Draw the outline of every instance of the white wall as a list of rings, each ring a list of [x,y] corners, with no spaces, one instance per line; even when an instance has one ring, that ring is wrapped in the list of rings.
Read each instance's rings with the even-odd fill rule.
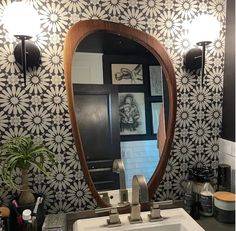
[[[155,140],[146,140],[142,141],[133,141],[121,142],[121,159],[123,160],[125,167],[126,185],[127,189],[132,187],[132,179],[133,175],[143,175],[145,178],[147,182],[148,182],[152,175],[159,161],[159,152],[157,148],[157,141]]]
[[[103,69],[102,58],[103,54],[101,53],[90,53],[76,52],[74,55],[73,59],[72,70],[72,79],[73,83],[88,84],[103,84]]]
[[[219,159],[219,163],[222,163],[227,164],[231,166],[231,191],[235,192],[235,170],[236,162],[235,164],[236,159],[235,146],[235,142],[234,142],[227,140],[223,139],[219,139],[220,147]]]

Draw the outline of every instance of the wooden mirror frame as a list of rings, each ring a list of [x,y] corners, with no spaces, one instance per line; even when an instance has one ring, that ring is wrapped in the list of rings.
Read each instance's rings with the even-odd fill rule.
[[[64,44],[64,70],[66,89],[70,116],[72,127],[72,132],[74,137],[75,143],[81,164],[81,167],[85,177],[85,179],[99,207],[106,207],[108,206],[100,197],[94,185],[88,169],[79,131],[78,125],[76,121],[76,116],[74,108],[74,100],[72,82],[72,61],[74,53],[79,43],[88,35],[98,31],[104,31],[110,33],[117,34],[135,41],[147,48],[155,57],[162,66],[163,72],[167,82],[169,99],[169,111],[168,122],[166,132],[166,142],[158,164],[151,178],[148,183],[149,198],[153,197],[163,177],[170,154],[174,133],[176,114],[176,84],[174,68],[168,55],[164,48],[158,40],[144,32],[118,23],[99,20],[88,20],[84,21],[80,21],[74,24],[69,30],[66,36]]]

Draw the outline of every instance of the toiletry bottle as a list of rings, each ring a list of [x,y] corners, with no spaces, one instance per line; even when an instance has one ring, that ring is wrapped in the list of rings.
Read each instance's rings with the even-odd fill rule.
[[[185,211],[189,213],[192,217],[193,213],[194,196],[193,189],[193,178],[192,171],[191,173],[190,171],[188,176],[186,185],[184,195],[184,207]]]
[[[200,208],[199,195],[198,193],[194,193],[194,201],[193,206],[192,217],[196,220],[200,219],[200,210],[199,212]]]
[[[201,214],[205,216],[213,216],[213,198],[214,190],[211,184],[210,183],[209,174],[206,174],[205,178],[205,182],[202,189],[201,189],[199,197],[200,197],[200,214]]]
[[[31,214],[31,210],[27,209],[23,211],[22,216],[24,222],[23,225],[23,231],[33,231],[32,220]]]
[[[3,231],[3,218],[1,212],[0,213],[0,231]]]
[[[38,226],[37,223],[37,215],[39,207],[39,206],[42,202],[43,201],[43,197],[38,197],[34,208],[33,211],[31,219],[32,221],[32,231],[37,231],[38,227],[36,226]]]

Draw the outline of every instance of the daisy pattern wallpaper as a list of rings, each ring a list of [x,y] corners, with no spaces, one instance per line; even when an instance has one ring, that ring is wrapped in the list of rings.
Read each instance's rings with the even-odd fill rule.
[[[85,181],[74,143],[67,105],[63,67],[63,45],[65,36],[69,28],[75,23],[81,20],[94,19],[100,19],[120,23],[144,31],[159,40],[166,49],[173,63],[175,69],[177,86],[177,117],[174,137],[171,154],[162,182],[155,195],[155,200],[177,199],[181,198],[188,168],[195,165],[200,166],[206,165],[216,171],[218,164],[218,158],[219,146],[218,139],[221,128],[222,112],[225,27],[226,1],[222,0],[93,0],[71,0],[35,0],[31,1],[34,7],[38,12],[41,20],[41,31],[34,41],[41,51],[42,63],[38,69],[33,69],[27,73],[27,86],[24,87],[23,77],[15,63],[13,52],[17,41],[9,36],[1,20],[4,10],[11,2],[10,0],[0,0],[0,142],[3,143],[11,137],[23,135],[31,136],[35,142],[44,144],[56,154],[56,163],[49,169],[52,177],[48,178],[31,168],[29,174],[30,187],[36,193],[42,193],[45,197],[45,204],[48,213],[66,212],[96,208],[96,204]],[[205,12],[218,19],[221,25],[220,36],[207,47],[204,85],[201,87],[199,73],[187,71],[183,66],[183,55],[191,47],[186,26],[192,19]],[[15,195],[16,191],[8,187],[0,180],[0,193],[1,203],[6,203]],[[20,172],[17,168],[13,175],[17,183],[21,183]],[[49,168],[46,161],[44,167]]]

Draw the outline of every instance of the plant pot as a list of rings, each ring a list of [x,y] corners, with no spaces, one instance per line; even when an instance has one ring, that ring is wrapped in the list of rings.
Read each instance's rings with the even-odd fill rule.
[[[32,192],[31,193],[28,185],[28,169],[23,169],[21,170],[22,172],[22,191],[19,198],[18,203],[19,201],[19,205],[26,205],[31,204],[35,202],[35,198]]]
[[[33,194],[31,193],[33,192],[27,191],[22,191],[19,198],[18,203],[19,201],[19,205],[26,205],[31,204],[35,202],[35,198]]]

